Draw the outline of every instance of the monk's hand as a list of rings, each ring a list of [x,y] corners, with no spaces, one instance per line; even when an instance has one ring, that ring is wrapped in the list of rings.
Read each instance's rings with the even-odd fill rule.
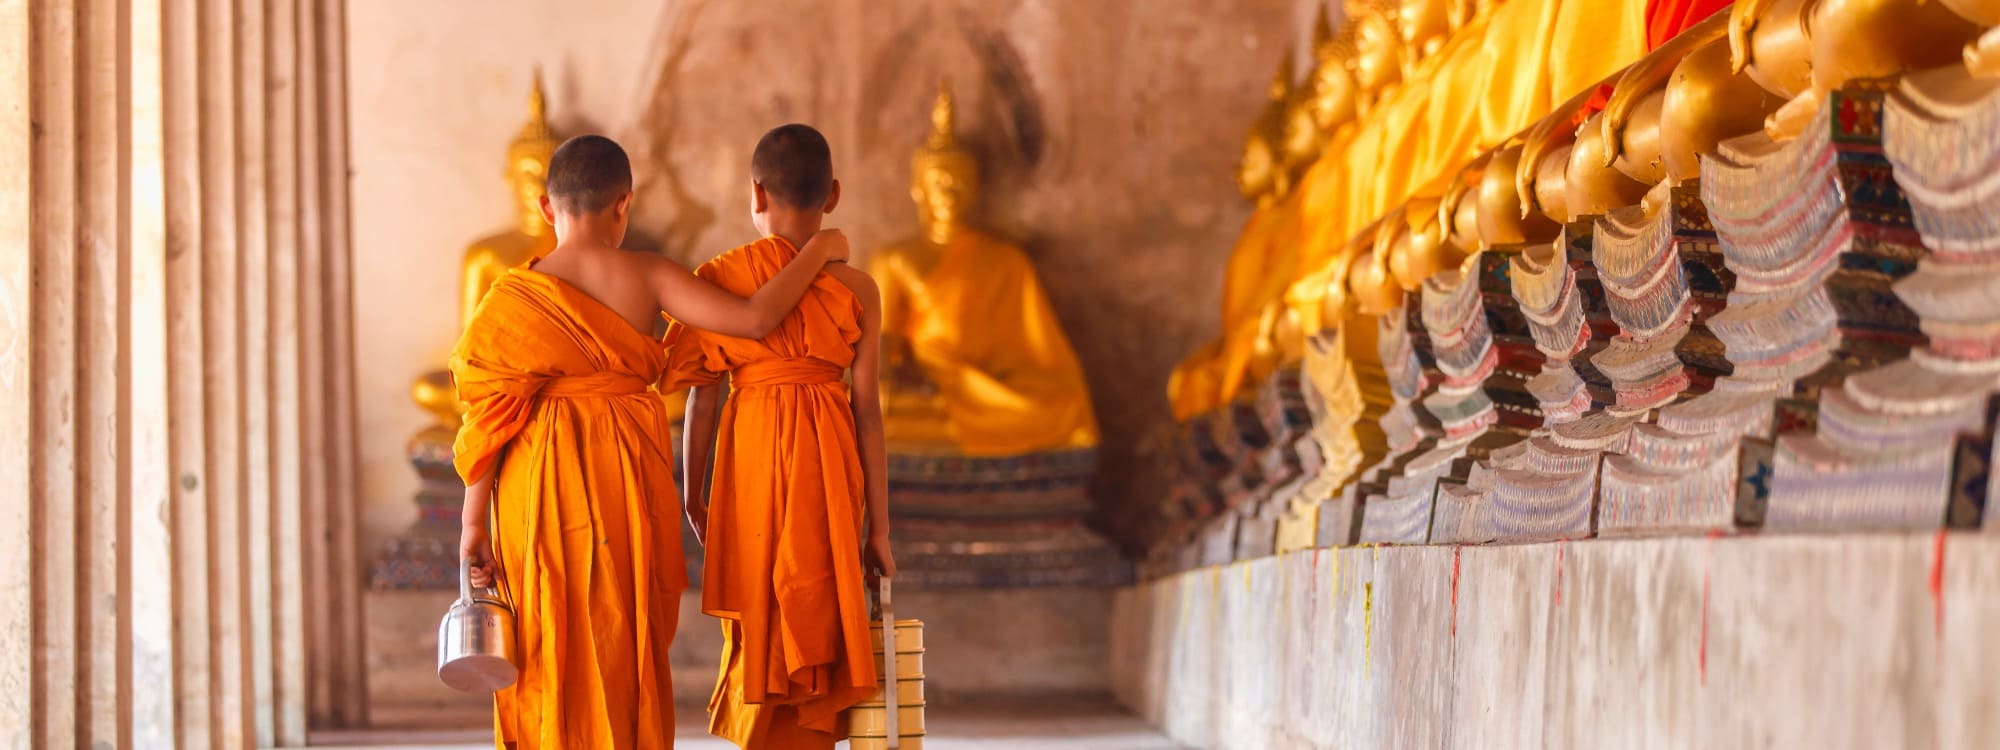
[[[871,533],[865,547],[866,561],[870,568],[882,576],[892,578],[896,576],[896,566],[891,549],[888,533]]]
[[[819,253],[819,257],[826,263],[843,263],[848,261],[850,256],[850,248],[848,240],[842,231],[836,228],[820,229],[808,242],[805,249]]]
[[[460,547],[461,559],[468,559],[472,561],[469,578],[471,585],[475,587],[489,587],[493,585],[494,566],[492,550],[488,533],[484,526],[469,526],[462,526]]]
[[[705,546],[706,538],[707,505],[704,499],[690,493],[684,501],[684,511],[698,542]]]

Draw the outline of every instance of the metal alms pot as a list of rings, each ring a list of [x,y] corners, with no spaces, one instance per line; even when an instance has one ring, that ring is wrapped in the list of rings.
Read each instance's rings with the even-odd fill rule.
[[[513,607],[496,588],[481,589],[476,596],[470,581],[471,558],[460,561],[460,595],[444,615],[439,627],[438,673],[440,680],[453,689],[466,692],[495,692],[513,684],[519,674],[514,659],[516,618]],[[495,581],[501,578],[496,571]]]

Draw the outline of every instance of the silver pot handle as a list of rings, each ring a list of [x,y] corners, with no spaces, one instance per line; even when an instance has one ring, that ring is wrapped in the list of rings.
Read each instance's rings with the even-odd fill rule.
[[[466,604],[472,601],[472,590],[470,582],[470,572],[473,560],[472,556],[462,556],[459,575],[460,593],[459,604]]]

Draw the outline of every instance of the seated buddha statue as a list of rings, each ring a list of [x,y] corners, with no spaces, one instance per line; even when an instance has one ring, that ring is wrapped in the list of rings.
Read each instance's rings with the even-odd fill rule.
[[[1790,100],[1766,120],[1765,133],[1776,141],[1796,137],[1808,126],[1827,93],[1857,79],[1891,77],[1909,71],[1962,63],[1965,48],[1978,42],[1982,29],[1944,4],[1922,0],[1748,0],[1732,5],[1729,29],[1733,69],[1745,71],[1763,87]]]
[[[1247,358],[1256,330],[1254,326],[1270,301],[1279,298],[1297,265],[1296,245],[1282,241],[1296,222],[1287,220],[1282,202],[1290,183],[1285,171],[1285,123],[1296,102],[1289,76],[1291,57],[1287,54],[1270,86],[1266,106],[1249,129],[1238,166],[1237,179],[1242,196],[1257,206],[1235,243],[1224,271],[1220,336],[1189,355],[1173,371],[1168,384],[1169,400],[1176,420],[1183,422],[1222,406],[1243,383],[1242,362]],[[1293,134],[1306,133],[1302,122]]]
[[[1347,13],[1354,27],[1355,56],[1352,63],[1359,90],[1357,100],[1358,110],[1365,119],[1382,99],[1402,82],[1404,64],[1401,33],[1394,20],[1394,8],[1391,0],[1351,0],[1347,5]]]
[[[869,270],[882,288],[886,432],[891,453],[995,457],[1094,447],[1100,438],[1082,369],[1026,254],[1018,247],[972,227],[968,221],[978,195],[980,173],[976,158],[956,140],[952,94],[943,88],[932,111],[933,132],[914,160],[911,194],[919,210],[921,234],[873,253]]]
[[[513,194],[517,222],[512,228],[475,240],[463,253],[459,285],[459,327],[471,319],[490,286],[507,271],[555,249],[556,239],[553,230],[541,216],[539,201],[543,193],[549,161],[561,141],[547,124],[541,78],[538,71],[529,97],[529,119],[507,150],[506,175]],[[438,420],[437,425],[457,430],[462,410],[448,371],[442,368],[421,375],[412,386],[412,399]]]

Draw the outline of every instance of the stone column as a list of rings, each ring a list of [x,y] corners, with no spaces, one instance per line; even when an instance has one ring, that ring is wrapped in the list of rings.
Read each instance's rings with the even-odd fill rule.
[[[137,0],[111,5],[73,0],[0,0],[0,236],[0,557],[0,746],[227,747],[304,744],[307,725],[362,722],[359,572],[353,551],[355,502],[342,6],[340,0]]]

